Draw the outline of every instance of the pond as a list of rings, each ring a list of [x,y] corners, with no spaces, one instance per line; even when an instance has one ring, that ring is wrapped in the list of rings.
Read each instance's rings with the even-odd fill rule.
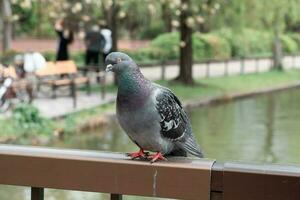
[[[300,128],[300,89],[294,89],[287,91],[274,93],[213,106],[202,107],[189,112],[195,136],[203,149],[206,157],[215,159],[219,161],[234,161],[275,163],[294,164],[300,164],[300,136],[299,132]],[[63,141],[54,141],[48,145],[56,147],[101,150],[108,151],[128,152],[137,150],[137,147],[133,144],[119,127],[116,122],[112,122],[109,126],[101,129],[89,132],[78,134],[68,137]],[[46,200],[91,200],[108,199],[108,195],[95,193],[52,190],[46,189]],[[0,186],[0,199],[17,200],[22,199],[29,200],[29,195],[30,191],[26,188],[7,186]],[[154,199],[152,198],[129,197],[127,196],[123,199]]]

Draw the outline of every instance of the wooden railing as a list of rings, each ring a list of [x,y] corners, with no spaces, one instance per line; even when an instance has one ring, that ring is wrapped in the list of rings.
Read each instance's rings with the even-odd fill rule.
[[[117,153],[107,153],[92,151],[68,150],[33,147],[28,147],[5,145],[0,145],[0,184],[8,185],[25,186],[31,187],[31,200],[40,200],[44,199],[44,188],[110,193],[113,200],[122,199],[122,195],[133,195],[155,197],[163,197],[180,199],[223,200],[300,200],[300,167],[262,164],[220,163],[211,160],[191,158],[171,158],[166,162],[158,162],[150,165],[149,162],[128,160],[123,154]]]

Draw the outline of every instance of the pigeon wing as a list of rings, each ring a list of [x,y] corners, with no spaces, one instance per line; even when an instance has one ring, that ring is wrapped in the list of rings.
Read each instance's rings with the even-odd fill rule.
[[[182,107],[181,103],[175,95],[169,90],[165,88],[161,88],[158,90],[160,90],[156,96],[156,108],[160,116],[160,125],[161,129],[160,132],[162,136],[163,137],[169,139],[173,141],[177,141],[184,137],[187,127],[187,117]]]
[[[160,116],[160,125],[161,129],[160,132],[163,138],[166,138],[178,144],[185,150],[191,154],[201,158],[203,155],[201,151],[192,134],[192,131],[190,123],[186,113],[185,112],[179,99],[167,88],[161,87],[160,90],[156,96],[156,108]]]

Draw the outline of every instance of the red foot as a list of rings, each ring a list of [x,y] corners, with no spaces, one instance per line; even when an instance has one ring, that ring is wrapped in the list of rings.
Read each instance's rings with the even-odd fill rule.
[[[148,154],[148,152],[144,152],[144,151],[145,150],[141,149],[137,152],[129,153],[125,154],[130,157],[132,158],[130,159],[143,158],[145,158],[143,159],[147,158]]]
[[[146,158],[151,159],[150,163],[153,163],[159,160],[168,160],[160,153],[162,152],[157,152],[157,153],[150,155]]]

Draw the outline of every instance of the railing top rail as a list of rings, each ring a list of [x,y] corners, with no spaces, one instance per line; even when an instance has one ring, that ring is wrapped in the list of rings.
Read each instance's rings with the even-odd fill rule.
[[[149,161],[134,161],[130,160],[120,153],[107,153],[92,151],[68,150],[61,150],[48,148],[15,146],[7,145],[0,145],[0,184],[27,186],[46,188],[50,188],[85,191],[146,196],[164,197],[182,199],[186,198],[191,199],[209,199],[210,191],[210,171],[214,161],[210,160],[175,158],[170,158],[168,162],[161,162],[150,164]]]
[[[277,200],[283,199],[294,200],[299,199],[300,193],[300,166],[294,166],[263,164],[249,164],[234,162],[217,163],[212,160],[192,158],[170,158],[168,162],[159,162],[152,164],[148,162],[130,160],[120,153],[113,153],[93,151],[72,150],[22,146],[6,145],[0,145],[0,184],[10,185],[27,186],[39,188],[49,188],[97,192],[102,192],[114,194],[122,194],[155,197],[164,197],[182,199],[241,200],[251,200],[249,199],[264,200],[268,199]]]

